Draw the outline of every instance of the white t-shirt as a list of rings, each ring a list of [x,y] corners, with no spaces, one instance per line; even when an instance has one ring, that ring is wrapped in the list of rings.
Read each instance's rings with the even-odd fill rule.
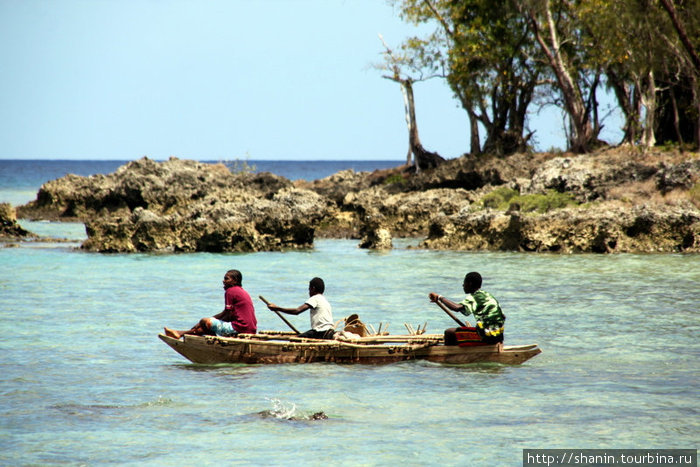
[[[307,299],[305,303],[311,306],[310,314],[311,328],[316,331],[324,331],[333,328],[333,322],[331,306],[325,297],[321,294],[317,294]]]

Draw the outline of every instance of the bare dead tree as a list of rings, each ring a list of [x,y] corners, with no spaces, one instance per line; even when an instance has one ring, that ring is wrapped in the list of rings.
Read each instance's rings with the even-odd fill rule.
[[[380,33],[379,37],[385,49],[384,53],[386,69],[392,73],[381,77],[399,83],[403,97],[406,122],[408,130],[409,144],[407,158],[407,165],[412,165],[412,157],[417,171],[436,167],[445,160],[437,153],[426,150],[423,146],[419,137],[415,106],[415,101],[413,87],[413,83],[417,81],[422,81],[429,78],[415,78],[405,75],[402,70],[402,60],[394,54],[392,50],[386,43]]]

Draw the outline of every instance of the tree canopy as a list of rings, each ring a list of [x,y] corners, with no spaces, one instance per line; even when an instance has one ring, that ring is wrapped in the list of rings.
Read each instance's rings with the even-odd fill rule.
[[[700,140],[700,0],[391,0],[404,20],[417,24],[433,25],[433,31],[425,36],[408,38],[400,47],[413,72],[444,78],[469,117],[471,137],[468,150],[474,154],[485,152],[505,154],[525,150],[532,135],[527,122],[536,105],[554,104],[562,108],[566,116],[568,149],[583,153],[600,144],[598,137],[603,124],[598,101],[599,93],[607,91],[613,95],[625,119],[622,143],[650,146],[670,142],[698,147]]]

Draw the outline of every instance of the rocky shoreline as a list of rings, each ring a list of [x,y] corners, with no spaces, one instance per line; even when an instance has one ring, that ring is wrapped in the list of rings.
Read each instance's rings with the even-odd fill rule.
[[[8,203],[0,203],[0,241],[7,243],[37,239],[37,235],[34,234],[21,227],[17,221],[15,209]]]
[[[700,154],[671,152],[642,153],[635,147],[605,149],[592,154],[521,153],[505,157],[468,155],[447,161],[436,168],[415,173],[406,166],[372,172],[343,171],[321,180],[294,182],[269,173],[233,173],[224,165],[175,159],[159,162],[145,158],[125,164],[112,174],[83,177],[71,175],[43,184],[34,201],[16,209],[18,218],[84,221],[88,237],[81,248],[101,252],[140,252],[147,251],[192,252],[269,251],[312,247],[315,238],[356,238],[362,248],[391,249],[393,237],[421,237],[418,248],[576,253],[700,252]]]

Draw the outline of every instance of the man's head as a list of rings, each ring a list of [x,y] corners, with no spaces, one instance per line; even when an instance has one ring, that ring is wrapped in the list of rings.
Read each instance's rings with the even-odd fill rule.
[[[310,295],[319,294],[323,294],[325,290],[325,286],[324,282],[321,278],[317,277],[314,277],[309,283],[309,291]]]
[[[227,288],[235,286],[242,286],[242,276],[241,272],[235,269],[231,269],[225,273],[223,282],[224,284],[224,288]]]
[[[466,273],[463,284],[463,288],[465,293],[472,293],[476,291],[481,287],[482,283],[482,279],[481,275],[477,272],[471,272],[467,274]]]

